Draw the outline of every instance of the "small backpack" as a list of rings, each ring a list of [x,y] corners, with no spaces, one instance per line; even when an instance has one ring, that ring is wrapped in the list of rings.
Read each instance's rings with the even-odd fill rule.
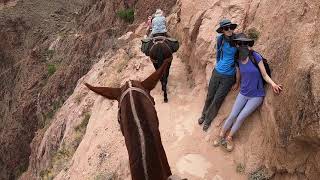
[[[261,54],[255,51],[250,51],[250,53],[249,58],[254,65],[259,71],[263,81],[263,85],[267,84],[267,82],[263,79],[262,75],[258,66],[258,64],[256,60],[253,55],[253,52],[255,52],[261,56],[262,58],[263,63],[266,70],[266,72],[270,78],[271,76],[271,69],[268,63],[268,60],[264,58]]]

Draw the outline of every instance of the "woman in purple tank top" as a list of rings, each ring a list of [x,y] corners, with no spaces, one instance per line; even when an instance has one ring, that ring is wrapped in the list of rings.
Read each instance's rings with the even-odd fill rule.
[[[228,151],[232,151],[234,147],[234,142],[233,144],[232,138],[246,118],[251,114],[262,104],[265,94],[263,79],[272,86],[274,93],[279,94],[282,90],[282,86],[277,84],[271,79],[267,73],[263,63],[261,55],[254,51],[250,50],[254,43],[254,40],[246,38],[247,37],[243,34],[233,41],[236,42],[239,53],[238,63],[239,65],[241,79],[240,82],[240,91],[233,106],[232,111],[226,121],[219,135],[213,143],[216,147],[221,145]],[[226,133],[230,128],[230,132],[226,137]],[[257,67],[254,63],[254,60],[257,64]]]

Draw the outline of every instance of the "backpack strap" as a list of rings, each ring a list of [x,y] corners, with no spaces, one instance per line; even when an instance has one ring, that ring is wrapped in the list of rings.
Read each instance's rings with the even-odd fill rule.
[[[239,51],[237,50],[234,57],[234,62],[236,67],[239,67],[239,60],[238,62],[239,58]]]
[[[218,62],[223,55],[223,50],[222,50],[224,42],[224,38],[222,34],[221,36],[218,36],[217,41],[217,50],[216,61]]]
[[[216,61],[217,63],[220,59],[220,57],[223,57],[223,49],[222,51],[224,43],[225,42],[224,35],[220,35],[222,36],[218,36],[217,43],[217,50]],[[234,62],[235,66],[239,67],[238,60],[237,62],[239,55],[238,49],[237,51],[234,58]],[[232,36],[232,38],[233,40],[236,36],[234,33]],[[231,41],[231,46],[235,46],[233,44],[233,41]]]
[[[261,61],[262,61],[265,68],[266,72],[270,78],[271,76],[271,72],[268,64],[266,59],[259,53],[255,51],[250,51],[249,56],[249,58],[254,65],[258,70],[260,73],[261,77],[263,81],[263,85],[267,84],[267,83],[264,79],[259,67],[257,62],[254,56],[253,57],[253,52],[254,52],[260,55],[262,59]]]
[[[259,71],[260,71],[258,64],[254,56],[253,57],[253,53],[256,51],[250,51],[249,54],[249,58],[250,60]]]

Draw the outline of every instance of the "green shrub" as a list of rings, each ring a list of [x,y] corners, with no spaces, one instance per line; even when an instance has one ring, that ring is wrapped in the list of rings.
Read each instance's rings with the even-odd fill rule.
[[[78,94],[75,98],[75,102],[79,105],[81,103],[82,99],[82,95],[80,94]]]
[[[267,173],[265,168],[262,167],[260,168],[254,172],[252,173],[250,173],[248,180],[268,180],[271,178],[267,175],[269,174]]]
[[[59,172],[64,169],[68,166],[68,162],[72,156],[74,152],[70,150],[65,146],[62,146],[54,155],[52,160],[52,164],[54,172]]]
[[[260,35],[260,31],[259,33],[258,30],[255,28],[251,28],[249,29],[248,30],[248,36],[249,38],[254,40],[257,41]]]
[[[131,8],[127,9],[121,10],[117,12],[117,16],[124,20],[124,21],[129,23],[133,23],[134,19],[134,10]]]
[[[51,171],[51,170],[46,169],[44,171],[43,169],[40,173],[40,176],[42,180],[53,180],[54,177]]]
[[[49,76],[53,75],[56,71],[56,68],[54,64],[48,64],[47,68]]]
[[[56,153],[54,158],[56,158],[56,160],[62,159],[66,157],[70,157],[71,153],[65,148],[67,147],[63,147],[56,152],[58,153]]]
[[[238,165],[237,163],[236,172],[241,174],[245,172],[245,166],[241,163],[239,163]]]

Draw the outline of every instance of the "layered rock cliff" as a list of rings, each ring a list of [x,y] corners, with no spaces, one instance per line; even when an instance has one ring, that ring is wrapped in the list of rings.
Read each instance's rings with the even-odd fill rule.
[[[0,100],[0,167],[0,179],[15,179],[28,167],[28,160],[31,152],[30,144],[37,130],[49,127],[55,113],[72,93],[78,79],[88,72],[93,64],[109,49],[117,49],[113,39],[132,27],[129,23],[119,17],[118,12],[134,6],[137,2],[129,4],[124,1],[101,1],[97,0],[85,1],[80,0],[68,1],[20,1],[0,1],[0,35],[1,39],[0,48],[0,67],[1,71],[0,78],[1,95]],[[146,11],[137,15],[136,21],[143,21],[142,16]],[[149,7],[149,12],[154,11],[156,7]],[[137,10],[142,5],[136,5]]]
[[[320,175],[320,86],[319,82],[320,36],[318,29],[320,11],[320,4],[317,0],[303,1],[283,1],[239,0],[223,1],[209,0],[198,2],[188,0],[168,1],[139,1],[113,2],[96,0],[88,2],[69,5],[53,2],[55,9],[39,11],[43,6],[40,2],[34,3],[40,8],[27,9],[29,1],[18,2],[14,6],[6,4],[1,11],[1,36],[3,40],[0,44],[1,74],[0,118],[1,148],[0,166],[6,167],[0,170],[0,177],[11,178],[25,170],[27,160],[30,153],[28,170],[20,179],[54,178],[59,179],[129,179],[126,150],[116,119],[117,103],[109,101],[90,92],[82,85],[84,81],[95,84],[110,86],[119,86],[121,82],[129,78],[142,79],[153,71],[151,63],[139,50],[140,40],[144,34],[142,21],[158,7],[165,9],[171,35],[179,39],[181,47],[175,58],[169,81],[169,104],[162,104],[160,87],[153,92],[160,121],[160,128],[167,153],[173,172],[192,179],[245,179],[245,176],[258,176],[276,179],[307,179],[316,180]],[[206,86],[215,62],[216,30],[219,20],[225,16],[238,24],[237,32],[243,31],[257,37],[254,48],[270,61],[273,79],[284,86],[284,90],[280,96],[273,95],[272,90],[267,85],[267,96],[261,108],[246,120],[235,139],[236,147],[233,153],[226,155],[211,146],[211,141],[219,131],[219,127],[230,111],[237,92],[231,92],[225,101],[209,132],[204,135],[196,123],[206,92]],[[116,12],[126,6],[135,7],[135,22],[130,25],[117,18]],[[130,30],[132,31],[119,39],[115,37]],[[15,8],[25,9],[18,16]],[[235,173],[239,166],[242,174]],[[38,130],[35,137],[32,133]]]
[[[319,117],[320,108],[319,93],[319,80],[320,76],[319,65],[319,32],[317,28],[319,21],[319,1],[313,1],[245,1],[204,1],[200,3],[180,0],[181,9],[176,12],[180,15],[181,22],[171,28],[178,29],[176,35],[185,42],[183,57],[190,64],[197,82],[201,83],[206,71],[206,78],[210,77],[212,67],[215,61],[214,57],[215,31],[217,23],[221,18],[226,17],[239,24],[238,32],[243,31],[257,37],[254,49],[263,54],[269,61],[273,71],[272,78],[284,86],[284,92],[279,96],[274,96],[268,87],[268,94],[260,111],[260,122],[251,128],[260,128],[256,133],[254,129],[243,141],[241,137],[245,130],[239,133],[241,146],[244,145],[243,150],[239,150],[237,159],[248,162],[249,168],[254,169],[255,162],[270,169],[277,174],[273,177],[277,179],[316,179],[319,175],[320,134]]]

